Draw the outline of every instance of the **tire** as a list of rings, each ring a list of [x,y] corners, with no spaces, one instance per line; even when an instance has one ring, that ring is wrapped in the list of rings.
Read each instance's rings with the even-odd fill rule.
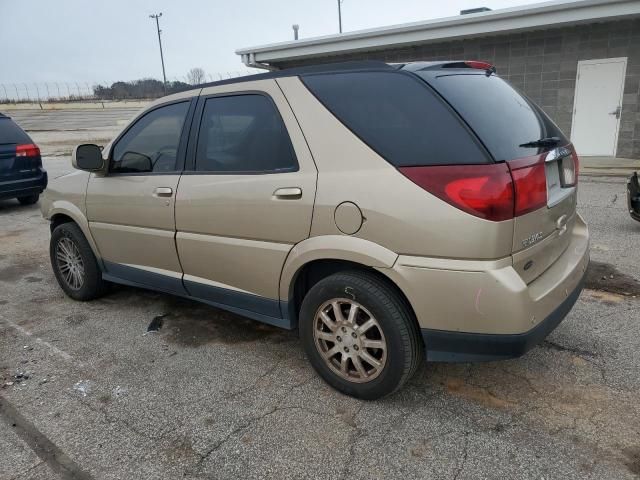
[[[60,286],[67,296],[78,301],[88,301],[99,297],[106,292],[107,284],[102,278],[102,274],[97,261],[83,233],[75,223],[69,222],[57,226],[52,233],[50,243],[50,259],[55,276]],[[71,263],[75,265],[75,272],[81,272],[82,281],[77,281],[78,277],[68,268]],[[70,264],[70,257],[74,259]],[[63,267],[66,263],[67,268]]]
[[[402,297],[382,279],[368,272],[350,271],[332,275],[315,284],[305,296],[301,307],[299,327],[303,345],[313,367],[328,384],[342,393],[365,400],[373,400],[389,395],[401,388],[414,373],[422,361],[424,348],[418,326],[410,309]],[[354,320],[350,322],[351,309],[357,306]],[[339,319],[336,314],[336,307],[340,313]],[[326,321],[326,315],[333,323]]]
[[[32,194],[32,195],[17,197],[17,199],[21,205],[32,205],[38,202],[39,198],[39,194]]]

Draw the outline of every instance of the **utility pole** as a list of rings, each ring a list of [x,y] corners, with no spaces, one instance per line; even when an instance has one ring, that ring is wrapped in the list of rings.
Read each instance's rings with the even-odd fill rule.
[[[338,6],[339,25],[339,33],[342,33],[342,26],[341,9],[341,5],[343,1],[344,0],[337,0]]]
[[[159,25],[159,19],[162,15],[162,11],[161,13],[149,15],[149,18],[155,19],[157,28],[157,32],[159,44],[163,76],[163,81],[164,93],[167,94],[167,86],[165,68],[163,56],[162,44],[161,39],[161,31]]]

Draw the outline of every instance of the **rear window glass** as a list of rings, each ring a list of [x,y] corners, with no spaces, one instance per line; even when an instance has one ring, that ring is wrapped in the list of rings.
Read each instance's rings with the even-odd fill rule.
[[[21,144],[25,144],[32,143],[28,135],[16,124],[9,118],[4,116],[0,118],[0,144],[12,143]]]
[[[388,72],[352,72],[350,73],[309,75],[302,78],[309,89],[339,120],[374,150],[394,166],[407,166],[487,163],[489,160],[472,135],[445,103],[420,80],[405,74]]]
[[[495,75],[473,74],[434,75],[426,72],[417,72],[449,102],[468,123],[484,143],[497,161],[504,161],[534,155],[539,151],[538,147],[519,147],[523,144],[547,137],[560,137],[562,146],[568,142],[560,130],[538,107],[503,80]]]

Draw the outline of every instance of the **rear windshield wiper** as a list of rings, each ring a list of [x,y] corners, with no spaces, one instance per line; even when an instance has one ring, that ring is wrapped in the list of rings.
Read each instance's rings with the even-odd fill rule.
[[[549,146],[553,146],[557,145],[561,141],[559,137],[546,137],[537,140],[525,143],[519,145],[520,147],[529,148],[544,147]]]

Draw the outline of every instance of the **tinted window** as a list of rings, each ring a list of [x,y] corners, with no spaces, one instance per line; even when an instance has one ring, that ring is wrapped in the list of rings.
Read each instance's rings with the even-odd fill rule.
[[[10,143],[13,144],[27,144],[32,143],[28,135],[16,124],[9,118],[2,116],[0,119],[0,144]]]
[[[297,163],[289,137],[282,119],[270,99],[261,95],[239,95],[211,98],[206,100],[201,122],[197,147],[196,170],[210,172],[268,172],[289,171],[297,169]]]
[[[493,75],[488,77],[484,74],[460,74],[436,76],[427,72],[420,73],[464,118],[485,144],[497,161],[508,160],[534,155],[539,151],[537,147],[532,148],[520,147],[519,145],[547,137],[560,137],[564,143],[568,143],[558,128],[541,110],[502,79]]]
[[[447,105],[420,80],[407,74],[379,72],[361,72],[324,75],[310,75],[303,78],[304,83],[331,112],[366,143],[394,166],[403,166],[487,163],[488,159],[471,135]]]
[[[136,122],[114,146],[110,171],[118,173],[169,172],[175,171],[179,143],[183,125],[189,106],[189,102],[183,102],[158,108],[145,115]]]

